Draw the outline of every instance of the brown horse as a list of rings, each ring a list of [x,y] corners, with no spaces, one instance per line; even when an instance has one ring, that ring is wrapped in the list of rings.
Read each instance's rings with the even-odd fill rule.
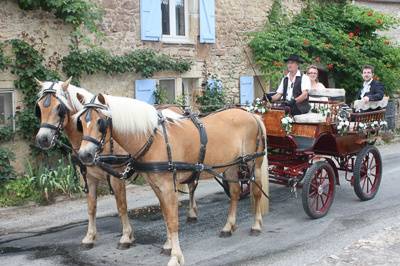
[[[74,122],[72,116],[82,109],[82,104],[76,97],[78,92],[85,98],[89,100],[94,96],[84,89],[70,85],[70,79],[64,82],[42,82],[37,80],[38,85],[42,88],[39,94],[40,99],[37,104],[41,122],[41,127],[36,136],[36,142],[39,147],[43,149],[50,149],[54,144],[54,140],[57,136],[57,128],[64,131],[71,144],[74,153],[78,152],[82,138],[82,133],[77,130]],[[87,179],[88,191],[87,195],[88,215],[88,229],[86,235],[81,242],[84,247],[89,248],[93,247],[97,235],[96,222],[97,194],[97,187],[100,180],[106,181],[107,173],[97,167],[87,166]],[[110,181],[115,197],[119,215],[122,223],[122,236],[119,241],[118,246],[119,249],[128,249],[134,241],[133,230],[129,222],[127,210],[125,182],[116,178],[111,178]],[[113,152],[121,155],[127,153],[118,143],[114,143]],[[104,147],[104,151],[109,153],[110,145]]]
[[[167,162],[172,155],[172,162],[185,162],[196,164],[199,155],[200,145],[198,129],[190,119],[178,119],[174,117],[161,118],[154,107],[138,100],[120,97],[106,96],[99,94],[97,100],[102,105],[97,108],[84,109],[76,116],[81,118],[79,122],[83,130],[83,134],[96,140],[114,138],[127,151],[133,156],[141,153],[140,160],[137,162],[144,164]],[[264,152],[266,147],[257,144],[261,138],[265,144],[265,127],[259,117],[240,109],[230,109],[218,112],[201,119],[207,134],[208,142],[204,160],[204,164],[208,166],[226,164],[246,155]],[[178,233],[178,200],[177,193],[174,187],[174,176],[171,171],[167,170],[163,172],[147,171],[142,172],[158,198],[167,228],[167,240],[163,248],[172,252],[168,265],[184,265],[184,258],[179,244]],[[265,155],[248,162],[248,168],[254,167],[255,181],[257,185],[252,184],[252,196],[255,214],[255,220],[250,233],[256,235],[261,231],[263,214],[266,210],[268,205],[267,199],[263,196],[261,188],[266,191],[268,190],[267,160]],[[238,182],[239,165],[214,169],[219,173],[224,173],[226,178],[235,181],[229,183],[231,201],[227,221],[221,232],[222,237],[230,236],[236,227],[236,213],[240,190],[240,186]],[[92,164],[100,147],[95,142],[83,140],[79,151],[79,155],[83,163]],[[176,177],[177,184],[186,181],[192,175],[192,171],[178,171]],[[204,179],[214,177],[208,172],[202,172],[199,178]],[[164,132],[160,123],[165,125],[168,139],[168,145],[163,133]],[[83,119],[88,112],[91,112],[90,119]],[[169,145],[171,156],[167,156]],[[141,154],[144,146],[148,150]],[[151,137],[153,141],[147,146]]]

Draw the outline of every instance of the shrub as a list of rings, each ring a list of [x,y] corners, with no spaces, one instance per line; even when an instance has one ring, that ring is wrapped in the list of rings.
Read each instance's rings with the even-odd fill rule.
[[[398,81],[400,77],[400,48],[385,37],[377,34],[377,31],[385,30],[397,24],[398,20],[373,10],[337,1],[343,3],[313,3],[296,15],[291,22],[278,22],[269,24],[265,29],[254,36],[250,43],[254,57],[267,79],[271,81],[273,87],[277,87],[285,66],[282,60],[292,53],[299,54],[307,63],[320,65],[328,70],[330,75],[335,81],[336,87],[346,88],[347,100],[353,100],[362,82],[361,69],[364,64],[375,65],[375,78],[384,81],[386,93],[390,95],[398,89]]]
[[[211,78],[208,80],[202,95],[197,97],[196,101],[200,106],[199,110],[203,113],[208,113],[219,109],[224,107],[226,103],[226,99],[221,80],[215,75],[210,75]]]
[[[15,156],[13,152],[5,148],[0,148],[0,182],[10,179],[11,179],[15,177],[15,172],[12,166],[11,165],[11,161],[15,161]]]

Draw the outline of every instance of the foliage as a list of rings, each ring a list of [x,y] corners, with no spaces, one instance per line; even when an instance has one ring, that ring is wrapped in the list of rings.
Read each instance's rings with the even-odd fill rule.
[[[167,94],[166,89],[158,85],[157,85],[156,89],[153,94],[154,96],[155,104],[168,104],[169,102]]]
[[[21,205],[31,200],[40,201],[40,195],[31,184],[28,178],[20,178],[18,179],[10,180],[3,183],[0,187],[0,207],[11,206]]]
[[[9,42],[15,55],[15,59],[11,67],[11,72],[16,75],[18,79],[14,83],[16,88],[22,92],[23,96],[23,101],[25,106],[23,110],[16,113],[16,121],[17,129],[23,138],[27,139],[31,139],[37,131],[39,122],[35,115],[34,109],[37,98],[38,89],[35,81],[34,80],[35,77],[42,80],[52,80],[59,79],[59,75],[54,71],[46,69],[43,65],[44,58],[41,54],[25,41],[14,39]]]
[[[271,25],[255,35],[250,43],[255,59],[265,76],[270,80],[274,87],[278,85],[285,66],[283,62],[284,58],[293,53],[299,54],[306,62],[316,64],[329,71],[329,75],[335,80],[335,85],[346,89],[348,100],[353,100],[362,81],[360,73],[363,64],[370,64],[375,66],[375,79],[380,79],[385,83],[386,91],[389,95],[397,90],[400,77],[400,48],[385,37],[377,34],[378,30],[383,31],[398,23],[396,19],[375,11],[354,5],[342,3],[328,3],[323,2],[319,4],[312,3],[304,9],[289,22],[284,25]]]
[[[81,191],[80,183],[75,170],[72,165],[71,159],[69,157],[67,164],[61,159],[58,162],[57,166],[53,169],[43,168],[45,167],[41,166],[35,168],[28,161],[26,178],[30,180],[32,186],[36,188],[43,196],[48,203],[56,193],[60,193],[71,196],[73,194]]]
[[[73,36],[79,38],[84,35],[78,30],[82,25],[88,30],[93,33],[98,33],[98,27],[100,24],[102,18],[103,12],[93,1],[79,0],[18,0],[19,8],[26,10],[32,10],[41,9],[53,13],[57,18],[61,19],[66,23],[71,24],[74,28]]]
[[[0,182],[10,179],[15,177],[15,172],[12,166],[11,165],[11,161],[15,161],[15,154],[11,151],[8,149],[0,147]]]
[[[10,126],[3,126],[5,127],[0,127],[0,142],[6,142],[12,140],[14,136],[13,128]]]
[[[83,73],[88,74],[93,74],[99,72],[104,72],[110,74],[132,72],[141,73],[143,77],[151,77],[155,72],[164,71],[173,71],[181,73],[189,70],[191,65],[189,61],[181,59],[175,59],[163,54],[158,54],[154,51],[149,49],[140,49],[134,50],[126,54],[117,56],[113,55],[108,51],[103,49],[95,48],[96,49],[86,50],[75,49],[71,51],[69,55],[65,56],[62,60],[63,66],[63,70],[68,76],[72,76],[76,79],[79,79]]]
[[[210,75],[210,79],[208,80],[202,95],[198,96],[197,97],[196,101],[200,106],[199,110],[203,113],[207,113],[223,108],[227,101],[225,95],[221,80],[215,75]]]
[[[10,59],[6,56],[4,52],[4,48],[5,44],[4,43],[0,43],[0,71],[1,71],[5,69],[6,69]]]

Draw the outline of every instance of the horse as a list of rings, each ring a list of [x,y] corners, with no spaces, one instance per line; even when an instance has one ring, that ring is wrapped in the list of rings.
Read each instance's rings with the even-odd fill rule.
[[[75,154],[79,148],[82,138],[82,133],[76,130],[76,123],[73,122],[73,116],[82,109],[84,104],[94,97],[92,93],[82,88],[74,86],[70,84],[71,78],[64,82],[43,82],[36,79],[36,83],[41,89],[38,95],[38,99],[36,113],[42,125],[48,125],[41,127],[36,136],[36,142],[37,146],[45,150],[53,147],[56,139],[60,133],[59,131],[63,130],[72,146],[72,150]],[[89,249],[93,247],[97,236],[96,222],[97,192],[98,181],[106,179],[107,173],[97,167],[87,167],[87,180],[88,192],[87,196],[88,212],[89,219],[87,232],[81,243],[84,248]],[[134,242],[134,237],[127,213],[126,192],[124,181],[112,177],[109,181],[116,200],[117,207],[122,225],[122,234],[117,247],[119,249],[128,249]],[[188,221],[197,221],[197,211],[194,199],[194,189],[189,189],[190,198],[192,203],[189,207],[188,214]],[[156,108],[163,111],[168,110],[182,115],[184,111],[181,107],[175,105],[160,105]],[[117,142],[113,146],[113,153],[120,155],[127,154]],[[109,151],[111,146],[108,144],[104,150]],[[76,97],[79,92],[82,102]],[[183,186],[179,190],[186,190]]]
[[[41,126],[36,136],[36,145],[42,149],[46,150],[54,146],[56,139],[63,129],[72,147],[72,151],[76,154],[79,149],[83,134],[76,130],[76,123],[73,122],[73,115],[80,111],[83,107],[82,103],[75,97],[78,93],[86,99],[91,99],[94,95],[85,89],[74,86],[70,84],[71,78],[66,81],[50,82],[36,80],[37,84],[41,89],[38,95],[39,99],[37,103],[36,115],[40,118]],[[88,166],[86,175],[87,193],[88,217],[88,226],[87,233],[80,243],[84,248],[89,249],[93,247],[97,237],[96,220],[97,198],[97,187],[100,180],[106,180],[107,173],[97,167]],[[128,249],[134,242],[133,230],[130,224],[127,209],[125,182],[116,178],[111,178],[109,181],[113,192],[115,196],[118,212],[122,223],[122,235],[118,243],[117,249]],[[128,153],[117,143],[114,143],[113,148],[114,153],[123,155]],[[111,148],[109,144],[104,150],[109,152]]]
[[[230,206],[227,220],[221,232],[219,237],[229,237],[236,228],[236,214],[240,191],[239,179],[240,167],[244,165],[236,163],[253,154],[259,154],[244,162],[254,175],[251,185],[252,204],[255,218],[250,231],[250,235],[257,235],[261,232],[262,224],[262,217],[268,207],[268,202],[263,191],[268,189],[268,179],[266,149],[266,130],[261,118],[242,109],[229,109],[214,113],[202,118],[200,122],[196,123],[191,119],[167,117],[159,114],[153,106],[138,100],[107,95],[98,94],[97,99],[98,104],[85,107],[76,117],[78,126],[86,137],[82,142],[78,154],[83,163],[91,165],[95,162],[97,152],[102,148],[99,144],[99,139],[106,143],[112,136],[134,159],[132,166],[143,174],[158,198],[166,226],[167,239],[163,247],[164,253],[170,253],[170,259],[167,265],[184,265],[184,257],[179,243],[178,230],[178,195],[175,185],[189,180],[198,171],[200,179],[212,178],[216,175],[223,176],[229,181],[230,201]],[[190,167],[185,170],[175,171],[178,164],[185,166],[189,165],[195,167],[195,171]],[[199,153],[204,150],[203,163],[199,163]],[[207,142],[204,146],[204,129],[206,133]],[[153,169],[148,171],[145,167]]]

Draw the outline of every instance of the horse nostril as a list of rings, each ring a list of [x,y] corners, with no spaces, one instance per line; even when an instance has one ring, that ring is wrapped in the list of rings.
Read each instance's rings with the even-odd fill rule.
[[[81,153],[80,151],[79,156],[80,160],[85,163],[92,163],[94,159],[93,155],[89,152],[83,152]]]
[[[50,146],[50,139],[45,135],[40,137],[39,137],[37,141],[37,143],[38,143],[40,147],[46,148],[46,147]]]

